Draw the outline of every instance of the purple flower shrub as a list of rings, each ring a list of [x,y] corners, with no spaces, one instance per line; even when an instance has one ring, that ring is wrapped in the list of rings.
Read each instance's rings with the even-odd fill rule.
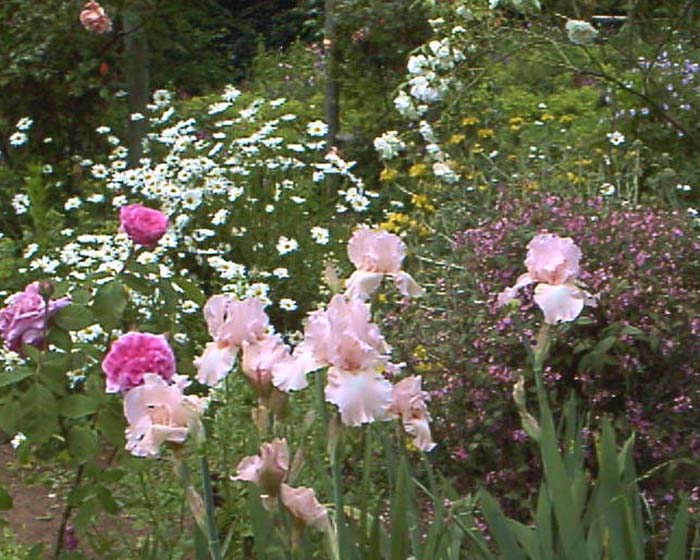
[[[586,307],[577,321],[555,327],[556,336],[543,377],[558,408],[574,393],[589,423],[583,437],[592,456],[592,433],[602,415],[613,415],[621,435],[637,433],[636,452],[640,474],[666,461],[682,458],[700,459],[700,437],[696,428],[700,419],[700,275],[700,240],[684,213],[646,207],[635,208],[600,199],[588,200],[530,193],[526,199],[501,193],[491,216],[456,232],[444,250],[446,265],[428,290],[423,308],[389,317],[399,338],[408,341],[404,348],[409,367],[421,372],[428,388],[433,387],[436,440],[449,455],[458,480],[470,487],[478,478],[505,499],[505,505],[516,509],[529,492],[535,492],[540,481],[538,459],[523,430],[512,397],[513,384],[523,374],[529,386],[533,385],[523,338],[531,345],[544,317],[532,298],[532,287],[523,291],[518,301],[499,308],[496,297],[522,274],[527,242],[537,233],[549,232],[572,238],[582,251],[580,282],[593,294],[601,295],[597,308]],[[674,488],[692,491],[697,476],[677,468]],[[646,489],[654,496],[656,478],[646,482]],[[436,249],[431,246],[429,256],[436,259]],[[527,403],[535,408],[533,395]]]

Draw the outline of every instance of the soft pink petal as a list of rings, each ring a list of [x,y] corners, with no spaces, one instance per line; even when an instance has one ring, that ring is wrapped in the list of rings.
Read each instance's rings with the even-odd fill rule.
[[[350,298],[356,298],[363,301],[369,298],[379,287],[384,276],[384,273],[378,272],[369,272],[361,270],[357,270],[346,280],[346,296]]]
[[[316,499],[314,490],[306,487],[292,488],[286,484],[282,484],[280,495],[283,504],[295,519],[300,523],[304,525],[309,525],[320,530],[326,530],[328,523],[327,509]]]
[[[227,345],[216,342],[210,342],[206,346],[202,355],[194,360],[194,364],[198,371],[196,378],[200,383],[215,387],[222,379],[226,377],[233,367],[235,363],[237,353],[237,349]]]
[[[392,401],[392,384],[374,370],[346,371],[331,367],[328,372],[328,379],[325,391],[325,396],[327,401],[339,407],[342,422],[347,425],[355,426],[383,419]]]
[[[420,297],[425,292],[414,280],[408,273],[402,271],[397,273],[392,274],[396,286],[401,294],[407,297]]]
[[[295,350],[291,359],[278,362],[273,366],[272,373],[272,382],[275,387],[280,390],[286,392],[301,390],[308,387],[307,374],[320,368],[326,365],[315,359],[308,344],[302,342]]]
[[[276,439],[261,446],[259,455],[246,457],[238,464],[237,473],[233,480],[238,480],[252,482],[259,486],[264,495],[271,496],[278,495],[282,482],[286,479],[289,470],[290,458],[288,446],[285,439]]]
[[[572,281],[580,272],[579,263],[581,256],[581,251],[571,238],[563,238],[553,234],[547,233],[536,235],[529,243],[525,264],[531,277],[536,281],[551,284],[562,284]]]
[[[544,319],[546,323],[553,324],[560,322],[567,322],[575,320],[579,315],[584,307],[585,297],[585,293],[580,289],[572,284],[553,285],[542,283],[535,288],[534,300],[544,313]]]
[[[506,289],[498,295],[497,304],[499,307],[507,304],[515,299],[516,299],[517,293],[520,289],[534,282],[533,279],[527,273],[520,276],[517,280],[515,285]]]
[[[348,244],[348,256],[358,270],[369,272],[394,273],[399,271],[405,255],[405,245],[398,236],[380,229],[369,229],[365,225],[355,230]]]
[[[206,303],[203,310],[204,317],[207,324],[210,335],[216,339],[220,328],[226,320],[228,315],[228,309],[233,300],[230,296],[224,295],[213,295]]]
[[[405,420],[403,423],[404,428],[408,434],[414,436],[413,442],[416,447],[421,450],[427,452],[431,451],[437,445],[433,442],[430,429],[429,418],[424,417],[422,418],[416,418]]]

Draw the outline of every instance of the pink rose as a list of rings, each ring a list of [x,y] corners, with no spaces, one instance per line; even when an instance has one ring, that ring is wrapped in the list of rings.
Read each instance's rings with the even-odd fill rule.
[[[118,338],[112,345],[102,364],[102,368],[106,375],[106,393],[124,392],[142,384],[146,373],[156,374],[165,380],[170,380],[175,373],[175,356],[166,339],[163,335],[157,335],[146,333],[130,332]]]
[[[79,16],[80,21],[85,29],[93,33],[102,34],[106,33],[112,30],[112,21],[97,1],[88,1],[85,5]]]
[[[8,349],[19,352],[23,344],[38,346],[44,341],[48,319],[58,310],[70,304],[70,297],[66,297],[56,300],[49,300],[47,310],[45,297],[41,295],[41,285],[38,281],[28,285],[23,292],[16,293],[9,298],[8,305],[0,310],[0,332]]]
[[[148,247],[155,246],[160,239],[167,231],[169,224],[167,216],[160,211],[137,204],[125,206],[120,209],[120,223],[122,228],[136,244],[142,245]]]

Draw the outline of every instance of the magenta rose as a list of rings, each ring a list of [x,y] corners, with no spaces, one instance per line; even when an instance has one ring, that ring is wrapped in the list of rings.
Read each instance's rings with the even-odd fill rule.
[[[18,352],[24,344],[38,346],[44,341],[48,319],[58,310],[70,304],[70,297],[66,297],[55,300],[49,300],[47,310],[47,301],[41,293],[41,285],[38,281],[28,285],[23,292],[16,293],[9,298],[7,306],[0,310],[0,333],[7,347],[11,350]]]
[[[151,247],[156,245],[159,240],[167,231],[169,224],[167,216],[163,213],[157,210],[138,204],[134,204],[125,206],[120,209],[120,223],[122,228],[136,244]]]
[[[168,381],[175,373],[176,367],[174,354],[167,341],[165,336],[146,333],[130,332],[123,335],[113,342],[109,351],[102,363],[102,368],[106,376],[106,393],[124,392],[132,388],[143,384],[143,377],[147,372],[158,375]]]

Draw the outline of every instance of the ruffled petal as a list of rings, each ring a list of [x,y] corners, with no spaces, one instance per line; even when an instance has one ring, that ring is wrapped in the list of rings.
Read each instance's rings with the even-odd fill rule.
[[[391,275],[393,278],[397,288],[401,294],[407,297],[420,297],[425,292],[414,280],[411,275],[402,271]]]
[[[325,530],[328,525],[327,509],[317,500],[313,489],[304,487],[292,488],[286,484],[282,484],[280,495],[283,504],[287,510],[291,513],[295,520],[304,525],[309,525],[319,530]]]
[[[301,390],[308,387],[307,374],[323,367],[325,364],[315,359],[313,355],[312,350],[308,345],[302,342],[295,350],[291,360],[282,361],[274,365],[272,369],[272,382],[275,387],[280,390],[286,392]]]
[[[426,415],[422,417],[409,419],[404,421],[403,425],[406,432],[414,437],[413,442],[416,447],[421,450],[427,452],[431,451],[436,445],[432,439],[429,422],[429,418]]]
[[[194,360],[194,364],[198,371],[196,378],[201,383],[211,386],[216,386],[222,379],[226,377],[233,367],[235,363],[237,353],[237,349],[226,345],[221,345],[216,342],[211,342],[207,344],[203,353],[200,357]]]
[[[555,324],[559,322],[567,322],[575,320],[579,315],[584,307],[585,297],[585,292],[572,284],[553,285],[542,283],[535,288],[534,301],[540,307],[544,314],[544,319],[547,324]]]
[[[379,288],[384,274],[380,272],[369,272],[361,270],[355,270],[346,282],[346,296],[350,298],[356,298],[363,301],[367,299]]]
[[[210,334],[213,338],[217,337],[219,329],[227,319],[229,307],[232,301],[230,297],[226,295],[213,295],[206,303],[204,307],[203,312],[208,328]]]
[[[515,299],[519,290],[535,281],[527,273],[520,276],[517,280],[514,286],[506,288],[505,290],[498,295],[497,304],[499,307],[507,304]]]
[[[347,371],[331,367],[328,372],[328,379],[325,391],[325,396],[327,401],[338,406],[342,422],[347,425],[354,426],[385,419],[386,412],[392,402],[392,384],[374,370]]]

